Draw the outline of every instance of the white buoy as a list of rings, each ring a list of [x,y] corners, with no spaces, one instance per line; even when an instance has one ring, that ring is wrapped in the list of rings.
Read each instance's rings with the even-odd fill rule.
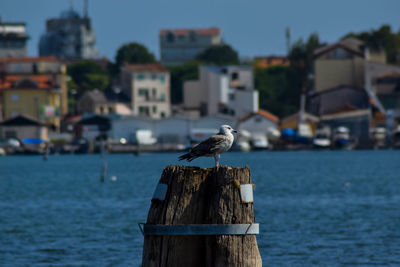
[[[111,176],[111,181],[117,181],[117,176]]]

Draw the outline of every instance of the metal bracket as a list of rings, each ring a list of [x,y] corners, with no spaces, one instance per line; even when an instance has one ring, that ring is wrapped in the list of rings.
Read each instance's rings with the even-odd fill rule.
[[[241,186],[240,184],[240,188],[241,198],[243,203],[253,203],[253,185],[251,184],[242,184]]]
[[[168,187],[168,185],[166,184],[164,184],[158,183],[153,195],[152,199],[157,199],[163,201],[165,198]]]
[[[156,235],[160,236],[181,235],[252,235],[259,234],[259,223],[243,224],[200,224],[178,225],[154,225],[150,224],[138,223],[139,228],[143,235]]]

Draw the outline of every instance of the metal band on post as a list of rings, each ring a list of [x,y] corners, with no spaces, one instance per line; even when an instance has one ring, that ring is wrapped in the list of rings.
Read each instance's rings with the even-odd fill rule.
[[[243,224],[200,224],[178,225],[153,225],[149,224],[139,223],[138,225],[143,235],[161,235],[165,236],[178,235],[252,235],[259,234],[259,223]]]

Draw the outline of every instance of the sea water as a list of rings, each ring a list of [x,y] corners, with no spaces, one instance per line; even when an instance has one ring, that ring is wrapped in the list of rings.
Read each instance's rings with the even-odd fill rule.
[[[293,151],[289,152],[260,152],[244,153],[232,152],[222,155],[220,164],[241,167],[248,165],[251,169],[252,180],[256,185],[254,193],[255,220],[260,224],[260,233],[257,237],[260,253],[265,266],[400,266],[400,151]],[[178,163],[177,158],[179,154],[171,153],[123,155],[50,155],[46,162],[39,156],[8,156],[0,158],[0,266],[140,266],[143,242],[143,237],[136,223],[145,222],[154,189],[165,166]],[[214,163],[212,158],[194,160],[191,165],[211,167]],[[100,179],[104,161],[107,165],[104,183]]]

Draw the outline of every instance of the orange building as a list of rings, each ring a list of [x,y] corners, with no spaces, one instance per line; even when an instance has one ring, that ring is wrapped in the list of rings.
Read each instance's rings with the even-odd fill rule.
[[[253,63],[253,68],[256,69],[265,69],[272,66],[289,66],[290,64],[290,62],[288,58],[283,56],[271,56],[267,57],[255,57]]]

